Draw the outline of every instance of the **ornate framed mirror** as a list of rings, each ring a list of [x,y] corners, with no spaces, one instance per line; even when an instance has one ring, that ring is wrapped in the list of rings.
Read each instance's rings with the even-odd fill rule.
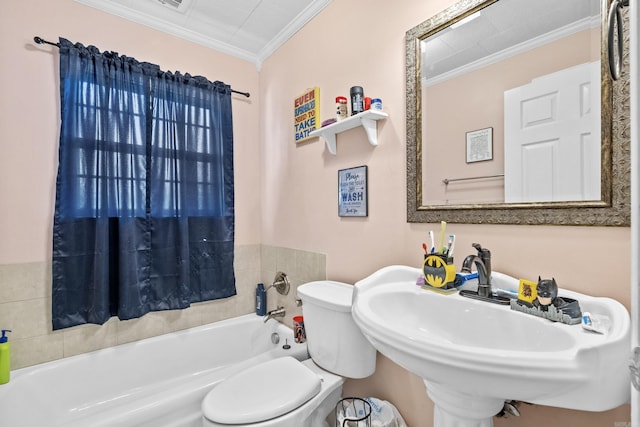
[[[624,54],[622,79],[614,84],[607,68],[606,33],[608,0],[463,0],[406,32],[407,222],[437,222],[444,220],[454,223],[587,225],[626,226],[630,224],[630,183],[629,124],[628,51]]]

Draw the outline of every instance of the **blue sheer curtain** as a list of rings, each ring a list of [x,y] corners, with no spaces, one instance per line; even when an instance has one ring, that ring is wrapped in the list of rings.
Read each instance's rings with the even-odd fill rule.
[[[151,311],[186,308],[193,302],[224,298],[236,294],[233,266],[234,223],[233,138],[230,87],[220,82],[211,82],[204,78],[161,71],[158,66],[109,52],[100,53],[95,47],[85,47],[60,38],[61,112],[62,116],[53,236],[53,282],[52,307],[53,329],[59,329],[86,323],[102,324],[112,316],[130,320]]]

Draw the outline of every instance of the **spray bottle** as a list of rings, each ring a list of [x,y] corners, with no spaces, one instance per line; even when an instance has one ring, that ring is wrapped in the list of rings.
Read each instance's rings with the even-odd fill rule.
[[[9,382],[10,378],[10,345],[8,341],[8,337],[6,335],[7,332],[11,332],[11,330],[2,330],[2,335],[0,338],[0,384],[5,384]]]

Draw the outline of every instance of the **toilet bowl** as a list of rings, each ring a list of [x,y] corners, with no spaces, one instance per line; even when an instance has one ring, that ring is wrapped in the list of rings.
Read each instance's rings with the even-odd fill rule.
[[[302,307],[310,359],[300,361],[292,357],[284,357],[262,363],[218,383],[205,397],[202,404],[202,425],[206,427],[321,427],[326,426],[325,419],[332,413],[342,394],[343,377],[362,378],[369,376],[375,371],[375,350],[362,334],[351,317],[352,286],[344,283],[329,281],[315,281],[298,286],[298,295],[303,303]]]

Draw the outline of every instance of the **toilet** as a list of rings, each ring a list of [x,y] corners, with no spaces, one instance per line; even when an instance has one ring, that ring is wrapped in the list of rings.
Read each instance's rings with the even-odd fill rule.
[[[303,304],[302,309],[310,359],[302,361],[288,356],[261,363],[218,383],[205,397],[202,404],[203,415],[202,420],[205,427],[241,426],[254,427],[322,427],[327,425],[325,421],[341,398],[344,378],[366,378],[375,371],[376,351],[361,333],[352,318],[351,309],[353,286],[333,281],[315,281],[299,286],[297,292]]]

